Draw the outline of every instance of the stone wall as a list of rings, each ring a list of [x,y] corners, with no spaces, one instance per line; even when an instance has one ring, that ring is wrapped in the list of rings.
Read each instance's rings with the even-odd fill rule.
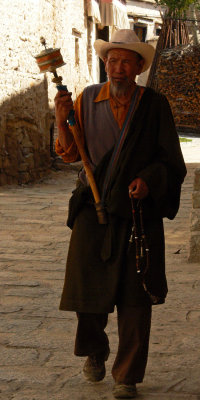
[[[173,49],[164,50],[162,53],[159,64],[157,68],[155,82],[154,84],[157,90],[166,95],[171,106],[177,128],[180,131],[200,133],[200,115],[199,111],[200,95],[200,78],[199,69],[200,49],[200,45],[194,46],[188,45],[186,46],[180,46]]]
[[[0,185],[6,184],[21,183],[29,182],[41,177],[47,171],[50,164],[49,137],[50,121],[51,121],[48,104],[47,89],[47,85],[46,81],[36,83],[35,80],[33,86],[22,91],[17,94],[9,96],[9,99],[4,101],[0,108]],[[27,76],[26,82],[31,84],[32,78]]]
[[[53,120],[53,100],[56,93],[51,74],[41,75],[33,56],[41,52],[40,36],[45,36],[48,47],[60,47],[66,65],[57,72],[63,76],[63,82],[67,84],[68,88],[73,94],[74,99],[83,87],[97,80],[96,58],[93,49],[90,55],[92,67],[88,68],[87,59],[88,42],[87,21],[83,0],[77,0],[72,2],[64,0],[36,0],[32,1],[22,0],[12,0],[9,4],[3,0],[0,0],[1,11],[0,16],[0,29],[1,35],[0,48],[1,62],[0,97],[0,185],[8,183],[25,183],[35,180],[48,171],[50,164],[50,131]],[[95,23],[90,30],[90,41],[95,40]]]
[[[191,214],[191,233],[190,242],[189,257],[189,261],[192,262],[200,262],[200,168],[199,168],[195,170],[194,184],[193,199],[193,206]]]

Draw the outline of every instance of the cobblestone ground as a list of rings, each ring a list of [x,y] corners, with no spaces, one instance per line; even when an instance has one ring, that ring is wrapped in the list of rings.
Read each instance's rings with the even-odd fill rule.
[[[112,378],[110,372],[117,346],[116,314],[111,314],[107,330],[110,340],[111,354],[107,364],[107,375],[104,381],[93,385],[85,381],[82,374],[83,358],[73,357],[73,343],[75,334],[76,320],[73,313],[58,311],[59,301],[63,283],[66,256],[70,233],[69,229],[65,226],[68,200],[78,173],[69,167],[64,170],[51,173],[49,178],[33,185],[0,188],[0,221],[1,225],[0,238],[1,242],[0,251],[1,268],[0,273],[0,400],[97,400],[112,400]],[[139,398],[149,400],[200,400],[200,385],[199,381],[200,371],[199,349],[200,313],[200,281],[199,277],[200,265],[187,263],[189,236],[189,216],[191,208],[191,196],[193,181],[193,171],[197,164],[200,146],[191,160],[191,148],[183,145],[183,150],[188,158],[188,174],[183,187],[180,210],[175,221],[165,221],[166,239],[166,254],[169,294],[165,305],[155,307],[153,313],[152,330],[148,365],[144,382],[138,386]]]

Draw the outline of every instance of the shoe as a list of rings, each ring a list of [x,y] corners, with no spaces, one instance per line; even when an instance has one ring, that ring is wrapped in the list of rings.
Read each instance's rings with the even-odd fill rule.
[[[117,384],[115,384],[113,388],[113,394],[115,398],[124,399],[131,399],[136,397],[137,395],[136,385]]]
[[[102,354],[98,355],[92,355],[88,356],[84,365],[83,370],[84,375],[86,379],[92,382],[97,382],[103,380],[105,376],[106,372],[105,365],[105,361],[107,361],[109,354],[109,350],[108,353],[102,357]]]

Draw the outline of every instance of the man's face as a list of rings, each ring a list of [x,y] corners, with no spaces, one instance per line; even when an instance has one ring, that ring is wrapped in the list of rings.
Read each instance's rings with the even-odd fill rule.
[[[142,70],[144,64],[144,60],[139,58],[138,54],[132,51],[124,49],[111,49],[108,53],[106,58],[104,60],[105,68],[112,87],[117,91],[122,94],[126,94],[132,87],[134,83],[136,76],[140,74]]]

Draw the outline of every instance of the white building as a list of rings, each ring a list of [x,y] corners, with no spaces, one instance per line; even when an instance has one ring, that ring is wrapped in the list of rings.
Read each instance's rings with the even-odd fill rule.
[[[147,42],[155,47],[156,47],[159,36],[162,26],[162,14],[165,9],[158,6],[154,0],[141,0],[139,1],[127,0],[127,13],[129,21],[130,28],[134,29],[136,33],[141,41]],[[149,72],[149,70],[139,76],[138,83],[142,85],[146,85],[147,80]]]
[[[149,1],[143,0],[137,1],[127,0],[127,12],[130,24],[130,26],[135,30],[141,41],[152,42],[156,42],[158,38],[161,29],[162,23],[162,19],[161,14],[162,10],[160,6],[159,8],[154,0],[147,0]]]

